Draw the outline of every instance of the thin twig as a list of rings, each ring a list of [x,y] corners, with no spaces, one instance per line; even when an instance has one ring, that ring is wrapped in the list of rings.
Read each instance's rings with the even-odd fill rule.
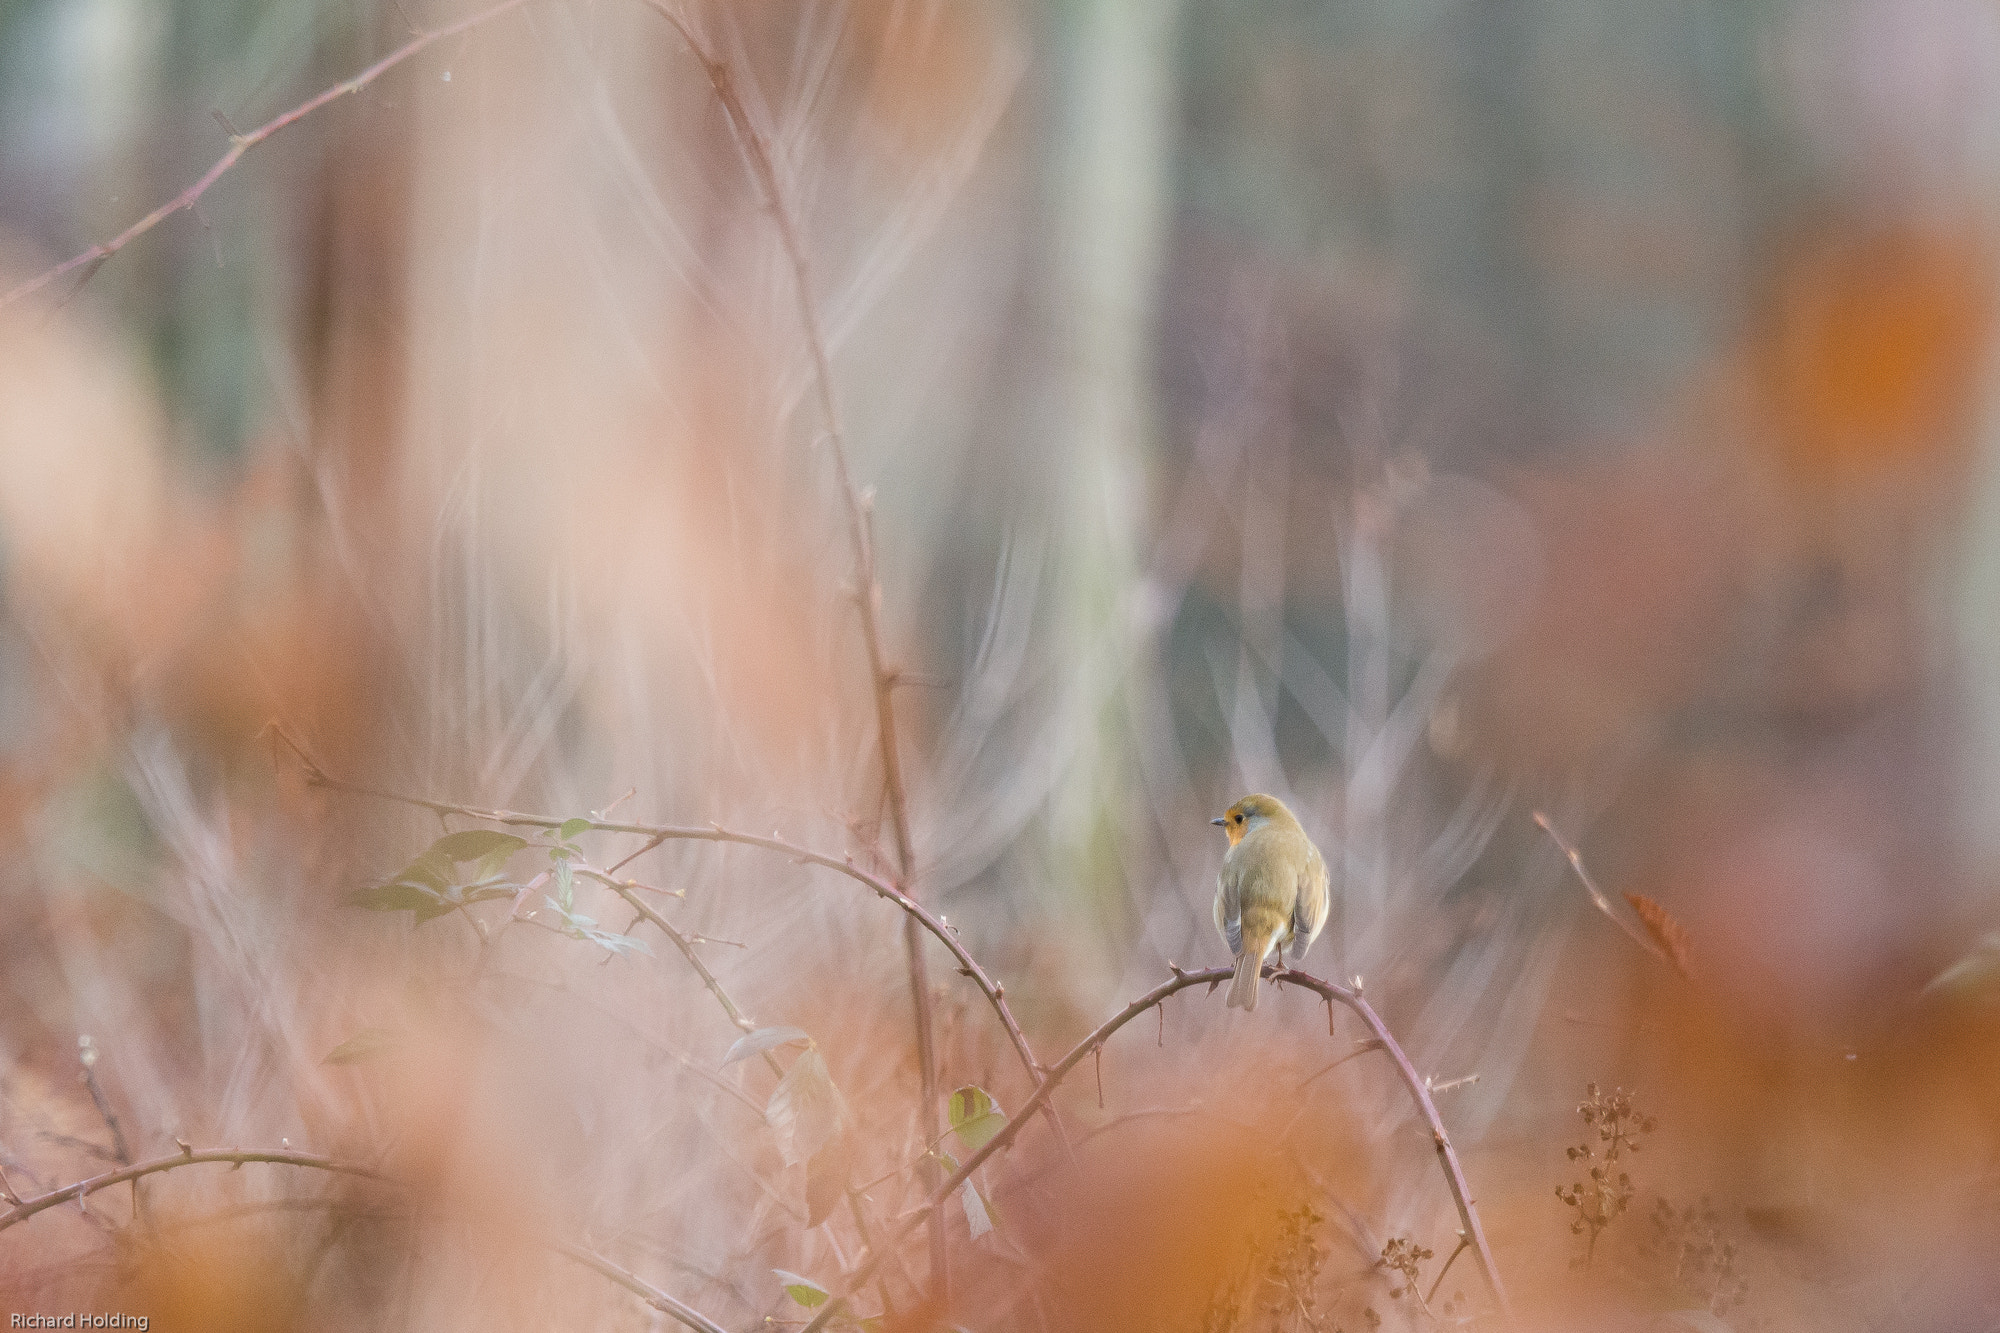
[[[1481,1264],[1482,1272],[1503,1314],[1511,1318],[1511,1306],[1491,1255],[1467,1182],[1432,1099],[1408,1058],[1371,1005],[1357,992],[1297,970],[1278,967],[1270,971],[1272,982],[1296,986],[1345,1005],[1361,1019],[1391,1059],[1431,1133],[1448,1188],[1461,1219],[1463,1231]],[[1021,1110],[906,1219],[894,1242],[920,1221],[933,1215],[987,1160],[1010,1145],[1037,1110],[1046,1103],[1063,1078],[1087,1056],[1094,1054],[1124,1025],[1179,991],[1198,985],[1216,986],[1233,976],[1233,968],[1221,967],[1192,971],[1175,970],[1174,977],[1140,996],[1086,1037],[1053,1066]],[[803,1333],[817,1333],[846,1310],[846,1298],[837,1295],[807,1324]],[[855,1290],[872,1276],[873,1262],[860,1268],[849,1283]]]
[[[669,1294],[646,1283],[627,1270],[593,1252],[566,1242],[552,1242],[552,1247],[559,1253],[579,1264],[591,1269],[637,1296],[648,1305],[700,1333],[728,1333],[725,1329]]]
[[[452,25],[422,35],[348,79],[329,88],[247,134],[233,135],[228,151],[191,186],[108,241],[102,242],[26,281],[0,297],[0,310],[34,293],[78,268],[99,265],[176,213],[192,209],[204,194],[250,150],[340,97],[360,92],[383,74],[438,41],[461,34],[525,5],[530,0],[510,0]]]
[[[1465,1234],[1459,1233],[1458,1243],[1438,1272],[1427,1296],[1423,1298],[1426,1306],[1434,1299],[1448,1272],[1458,1256],[1471,1246]]]
[[[96,1047],[88,1036],[82,1038],[81,1078],[90,1094],[96,1109],[111,1135],[115,1160],[122,1166],[129,1166],[133,1161],[121,1126],[94,1072]]]
[[[690,940],[679,931],[633,891],[614,881],[608,881],[613,890],[644,918],[666,934],[694,969],[707,989],[713,994],[736,1027],[747,1033],[755,1030],[757,1024],[738,1008],[697,954]],[[766,1058],[776,1073],[782,1074],[767,1052]]]
[[[1355,1048],[1346,1054],[1336,1059],[1300,1083],[1297,1091],[1301,1091],[1319,1078],[1360,1056],[1382,1048],[1378,1040],[1371,1038],[1356,1043]]]
[[[1664,950],[1641,930],[1627,922],[1617,911],[1586,870],[1579,850],[1555,829],[1548,817],[1542,811],[1535,811],[1532,817],[1565,854],[1581,883],[1597,908],[1642,948],[1672,966],[1677,966]]]
[[[672,889],[641,883],[635,880],[614,878],[617,866],[601,871],[593,867],[573,863],[572,867],[575,874],[581,875],[614,888],[622,887],[645,892],[650,892],[685,900],[685,890]],[[617,864],[621,866],[626,862],[621,862]]]
[[[80,1036],[81,1076],[97,1110],[112,1137],[114,1158],[120,1166],[131,1166],[133,1161],[123,1130],[95,1073],[98,1050],[92,1038],[87,1034]],[[136,1178],[131,1185],[134,1216],[144,1222],[150,1221],[139,1184]]]

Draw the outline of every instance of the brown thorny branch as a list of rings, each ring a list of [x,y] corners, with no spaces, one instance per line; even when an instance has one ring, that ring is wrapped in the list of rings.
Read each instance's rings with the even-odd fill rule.
[[[4,1198],[14,1206],[0,1216],[2,1231],[36,1214],[74,1199],[82,1205],[90,1194],[125,1182],[177,1168],[207,1163],[230,1163],[233,1169],[248,1163],[271,1163],[357,1177],[392,1185],[399,1183],[369,1167],[303,1153],[214,1150],[197,1151],[182,1143],[180,1153],[131,1165],[23,1200],[8,1190]],[[549,1239],[544,1242],[559,1254],[610,1279],[657,1310],[702,1333],[727,1333],[718,1324],[669,1294],[651,1286],[624,1269],[588,1249],[565,1241]]]

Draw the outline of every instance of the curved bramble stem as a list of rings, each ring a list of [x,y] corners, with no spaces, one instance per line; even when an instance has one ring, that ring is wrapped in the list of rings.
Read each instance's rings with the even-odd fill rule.
[[[755,1030],[756,1023],[740,1010],[699,956],[689,939],[629,888],[607,879],[611,888],[644,919],[663,932],[677,948],[724,1010],[732,1024],[745,1034]],[[782,1073],[766,1051],[765,1059],[775,1073]]]
[[[1462,1231],[1503,1314],[1511,1318],[1511,1308],[1489,1246],[1461,1164],[1445,1130],[1429,1088],[1381,1017],[1360,993],[1289,968],[1275,972],[1274,981],[1306,989],[1343,1004],[1360,1018],[1393,1062],[1400,1077],[1431,1132],[1436,1153],[1461,1221]]]
[[[134,1164],[21,1200],[5,1213],[0,1213],[0,1230],[4,1230],[34,1215],[68,1201],[86,1199],[88,1195],[116,1185],[180,1167],[206,1163],[225,1162],[238,1166],[250,1163],[269,1163],[307,1168],[383,1181],[387,1178],[370,1169],[313,1155],[287,1152],[197,1151],[186,1149],[171,1156]]]
[[[1278,967],[1269,972],[1273,982],[1303,988],[1355,1011],[1395,1065],[1430,1132],[1469,1247],[1474,1251],[1487,1284],[1503,1314],[1511,1320],[1511,1306],[1497,1270],[1459,1161],[1423,1080],[1384,1023],[1359,992],[1300,971]],[[1048,1070],[1047,1076],[1029,1099],[996,1135],[964,1161],[960,1168],[911,1215],[892,1242],[937,1210],[991,1157],[1011,1145],[1035,1112],[1044,1106],[1064,1077],[1088,1056],[1093,1056],[1119,1029],[1181,990],[1198,985],[1218,986],[1234,975],[1231,966],[1189,971],[1173,967],[1173,978],[1141,995],[1083,1039]],[[817,1333],[846,1312],[845,1298],[837,1297],[826,1304],[802,1332]],[[864,1265],[851,1279],[851,1288],[858,1289],[872,1274],[872,1265]]]

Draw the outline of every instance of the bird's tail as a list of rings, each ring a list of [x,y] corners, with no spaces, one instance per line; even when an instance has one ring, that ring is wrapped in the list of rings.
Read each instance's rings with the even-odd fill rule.
[[[1269,946],[1269,940],[1244,937],[1243,949],[1237,960],[1235,974],[1227,1000],[1227,1006],[1252,1011],[1257,1006],[1262,963]]]

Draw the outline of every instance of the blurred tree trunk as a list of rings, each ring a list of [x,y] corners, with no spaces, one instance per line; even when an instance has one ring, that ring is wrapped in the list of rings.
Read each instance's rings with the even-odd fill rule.
[[[1043,449],[1053,462],[1051,528],[1059,545],[1054,613],[1058,660],[1073,665],[1068,701],[1076,721],[1067,771],[1055,787],[1049,832],[1056,871],[1051,886],[1087,886],[1089,906],[1104,929],[1115,930],[1124,914],[1124,876],[1113,837],[1128,793],[1125,691],[1143,687],[1132,598],[1141,570],[1144,516],[1155,448],[1154,369],[1161,267],[1169,231],[1177,115],[1179,3],[1072,0],[1052,8],[1046,49],[1053,62],[1045,131],[1044,186],[1049,237],[1034,299],[1044,333],[1048,371]]]

